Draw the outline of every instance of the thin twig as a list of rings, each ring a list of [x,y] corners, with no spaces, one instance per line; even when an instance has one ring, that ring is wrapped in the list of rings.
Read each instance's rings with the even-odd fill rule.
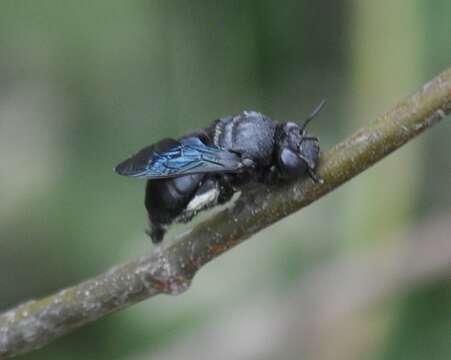
[[[260,185],[246,190],[234,204],[181,236],[173,245],[167,248],[156,247],[150,254],[124,265],[118,266],[95,278],[40,300],[28,302],[0,315],[0,359],[29,351],[40,347],[72,330],[113,312],[160,293],[177,294],[187,290],[194,275],[204,264],[268,226],[313,202],[363,171],[445,117],[451,110],[451,68],[424,85],[415,93],[344,141],[322,155],[319,171],[325,184],[315,184],[306,179],[270,188]]]
[[[356,332],[354,322],[364,319],[363,328],[368,325],[365,318],[371,308],[380,305],[402,294],[433,284],[449,283],[451,275],[451,235],[450,211],[418,223],[406,233],[402,231],[390,236],[389,240],[340,255],[317,264],[297,279],[286,294],[254,299],[253,303],[235,304],[234,309],[216,317],[214,324],[210,323],[188,335],[185,339],[152,354],[152,360],[177,359],[189,360],[210,359],[213,353],[216,360],[235,359],[233,360],[290,358],[307,359],[338,359],[361,358],[349,356],[357,343],[345,343],[348,337],[360,340],[368,334],[359,326]],[[129,356],[129,360],[149,359],[149,351]],[[371,341],[364,341],[364,347],[371,346]],[[243,329],[251,338],[243,336]],[[374,338],[374,332],[370,331],[370,336]],[[357,347],[362,351],[359,340]]]

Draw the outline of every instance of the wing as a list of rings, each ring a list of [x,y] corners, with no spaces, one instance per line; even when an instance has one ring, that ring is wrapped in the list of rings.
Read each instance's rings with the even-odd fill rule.
[[[154,179],[176,177],[190,174],[219,172],[217,173],[230,172],[237,172],[241,170],[243,166],[238,155],[221,148],[205,145],[198,137],[189,137],[178,141],[171,139],[165,139],[154,145],[148,146],[129,158],[119,164],[115,169],[118,174],[126,176],[153,178]]]

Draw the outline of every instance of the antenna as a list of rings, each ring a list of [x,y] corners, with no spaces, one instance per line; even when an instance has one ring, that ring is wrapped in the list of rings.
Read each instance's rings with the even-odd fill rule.
[[[327,101],[326,99],[322,99],[318,106],[314,109],[301,126],[300,131],[302,133],[309,123],[322,109],[325,105],[326,105]]]

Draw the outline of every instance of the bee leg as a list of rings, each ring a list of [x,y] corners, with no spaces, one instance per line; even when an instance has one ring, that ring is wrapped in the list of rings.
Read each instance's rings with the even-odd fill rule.
[[[218,204],[221,196],[221,187],[218,181],[213,178],[209,178],[198,188],[193,197],[188,204],[176,221],[179,222],[186,223],[188,222],[201,211],[208,209]]]
[[[279,183],[281,181],[281,177],[280,174],[275,165],[273,165],[267,169],[266,169],[260,173],[258,178],[257,181],[267,185],[271,185]]]
[[[277,183],[281,178],[280,174],[275,165],[269,167],[258,167],[256,162],[249,158],[243,158],[241,161],[248,176],[248,179],[258,182],[263,183],[268,185]],[[248,182],[244,180],[244,183]]]
[[[276,166],[274,165],[272,165],[269,170],[266,181],[270,184],[276,183],[281,180],[279,179],[281,178]]]
[[[324,180],[310,168],[308,169],[308,173],[311,179],[316,183],[323,184],[324,182]]]
[[[232,184],[234,180],[233,175],[228,174],[224,174],[218,179],[218,183],[220,188],[220,194],[218,198],[218,204],[224,204],[229,201],[237,190]]]

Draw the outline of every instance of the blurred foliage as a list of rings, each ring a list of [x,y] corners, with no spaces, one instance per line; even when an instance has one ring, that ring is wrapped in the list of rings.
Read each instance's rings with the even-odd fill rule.
[[[384,358],[389,359],[410,359],[414,360],[421,359],[445,359],[450,357],[450,344],[449,337],[445,334],[449,334],[451,326],[451,315],[448,310],[451,303],[451,282],[443,284],[434,284],[425,288],[421,288],[414,292],[409,293],[401,299],[401,305],[396,326],[392,330],[391,339],[388,343],[388,348]]]
[[[150,243],[144,234],[143,182],[113,176],[112,167],[130,153],[165,136],[178,136],[189,130],[209,124],[213,119],[245,109],[257,109],[278,120],[301,119],[325,96],[330,100],[327,108],[311,127],[327,149],[351,131],[387,108],[429,78],[450,65],[449,18],[451,3],[446,0],[389,2],[265,0],[257,1],[108,1],[4,0],[0,5],[0,273],[0,309],[55,291],[148,250]],[[209,265],[199,274],[189,292],[177,298],[160,297],[104,319],[23,358],[34,359],[124,359],[136,353],[147,353],[167,347],[235,306],[238,302],[251,302],[267,293],[283,295],[304,272],[359,245],[380,241],[392,232],[403,230],[422,218],[451,208],[450,122],[445,122],[435,129],[322,201],[276,225]],[[371,358],[414,359],[434,354],[436,359],[451,357],[450,324],[447,308],[451,305],[448,283],[410,293],[394,303],[380,305],[392,319],[382,330],[386,338]],[[417,353],[418,339],[424,339],[425,347]]]

